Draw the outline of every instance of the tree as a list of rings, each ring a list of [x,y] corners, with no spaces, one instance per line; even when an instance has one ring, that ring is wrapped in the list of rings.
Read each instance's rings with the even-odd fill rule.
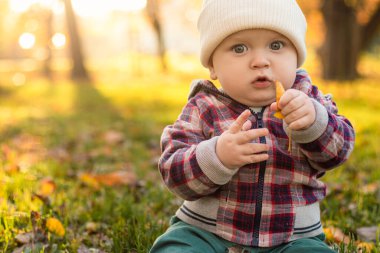
[[[53,35],[53,11],[50,9],[46,9],[40,12],[44,15],[42,15],[42,19],[46,29],[45,28],[46,33],[45,38],[45,48],[46,56],[44,61],[43,70],[44,73],[46,77],[51,78],[52,73],[51,68],[52,53],[50,43],[50,41]]]
[[[81,42],[77,26],[76,17],[72,5],[71,0],[62,0],[64,1],[68,31],[70,39],[70,47],[71,55],[73,63],[72,74],[71,74],[73,79],[90,80],[86,69],[84,65],[84,57],[82,51]]]
[[[151,23],[154,29],[157,38],[157,42],[159,54],[161,61],[161,67],[163,71],[167,71],[166,54],[166,48],[162,29],[160,17],[159,12],[160,1],[158,0],[148,0],[147,2],[147,6],[146,8],[149,20]]]
[[[326,79],[335,80],[352,80],[358,77],[357,64],[362,53],[369,47],[380,27],[380,1],[350,0],[324,0],[321,9],[325,21],[326,29],[326,34],[325,41],[319,52],[323,67],[322,77]],[[372,15],[368,15],[369,17],[366,22],[360,22],[358,15],[369,4],[375,5]]]

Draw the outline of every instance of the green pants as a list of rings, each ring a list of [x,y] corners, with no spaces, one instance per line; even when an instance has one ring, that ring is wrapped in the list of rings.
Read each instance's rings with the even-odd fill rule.
[[[150,251],[150,253],[223,253],[231,252],[252,253],[264,253],[268,252],[275,253],[335,253],[324,242],[325,237],[324,234],[315,237],[299,239],[276,247],[266,248],[246,247],[232,243],[219,237],[214,234],[190,225],[182,221],[175,217],[173,217],[171,221],[171,225],[164,234],[157,238]]]

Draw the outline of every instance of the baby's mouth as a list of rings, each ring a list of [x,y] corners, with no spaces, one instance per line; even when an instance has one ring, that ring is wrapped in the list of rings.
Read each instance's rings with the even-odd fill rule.
[[[257,88],[266,88],[272,85],[273,85],[273,79],[272,81],[269,77],[265,76],[258,76],[257,78],[253,80],[252,85]]]
[[[270,83],[274,82],[269,78],[265,76],[261,76],[257,77],[254,81],[255,82],[272,82]]]

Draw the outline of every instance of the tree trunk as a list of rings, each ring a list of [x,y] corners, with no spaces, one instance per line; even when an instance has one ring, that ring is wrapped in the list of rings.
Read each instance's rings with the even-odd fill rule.
[[[322,11],[326,26],[326,33],[325,42],[319,52],[322,61],[323,69],[322,75],[324,79],[333,80],[352,80],[358,77],[357,64],[362,44],[362,29],[356,19],[356,11],[351,7],[347,6],[343,0],[325,0],[322,7]]]
[[[362,35],[363,39],[362,46],[364,48],[368,48],[378,32],[379,32],[380,28],[380,1],[374,14],[371,19],[363,29],[363,33]]]
[[[49,9],[43,10],[44,18],[43,20],[46,27],[46,42],[45,47],[46,57],[44,61],[43,70],[44,75],[48,78],[52,77],[51,65],[52,55],[52,51],[50,46],[50,42],[53,35],[53,11]]]
[[[365,25],[360,25],[356,18],[356,9],[348,5],[345,0],[324,0],[321,11],[322,11],[325,21],[326,27],[326,35],[325,42],[319,51],[319,54],[322,61],[323,69],[323,78],[333,80],[352,80],[358,77],[357,66],[361,53],[370,47],[371,43],[378,33],[380,28],[380,2],[378,2],[377,7],[370,19]]]
[[[70,37],[70,41],[71,55],[73,63],[72,74],[71,74],[73,79],[87,80],[88,82],[89,77],[86,69],[84,65],[84,59],[81,46],[81,42],[77,26],[76,17],[74,13],[72,5],[71,0],[64,0],[66,16],[69,36]]]
[[[161,62],[161,67],[163,71],[167,71],[166,54],[166,48],[163,34],[159,16],[159,4],[157,0],[148,0],[147,3],[147,11],[149,19],[150,20],[156,34],[157,39],[158,51]]]

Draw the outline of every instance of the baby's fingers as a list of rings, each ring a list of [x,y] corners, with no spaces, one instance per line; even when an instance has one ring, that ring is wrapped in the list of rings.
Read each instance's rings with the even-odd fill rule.
[[[245,160],[246,164],[252,163],[256,163],[264,161],[268,159],[269,157],[269,155],[267,154],[253,154],[245,156]]]
[[[247,121],[251,113],[249,110],[245,110],[244,112],[239,115],[239,116],[232,124],[229,128],[228,131],[231,133],[237,133],[241,131],[245,122]]]
[[[280,99],[277,105],[281,111],[281,112],[285,114],[285,112],[283,111],[288,104],[295,99],[301,95],[302,95],[302,92],[298,90],[294,89],[288,89],[283,95]]]
[[[277,102],[273,102],[270,106],[270,110],[273,111],[277,111],[278,109]]]
[[[244,155],[261,154],[265,153],[269,150],[269,146],[267,144],[263,143],[247,143],[242,146],[242,151]]]
[[[247,131],[241,132],[237,135],[237,143],[242,144],[249,143],[256,139],[260,138],[261,137],[266,136],[270,133],[269,132],[267,128],[259,128],[257,129],[252,129]]]
[[[243,124],[242,129],[243,131],[247,131],[251,129],[252,125],[252,122],[249,120],[248,120]]]

